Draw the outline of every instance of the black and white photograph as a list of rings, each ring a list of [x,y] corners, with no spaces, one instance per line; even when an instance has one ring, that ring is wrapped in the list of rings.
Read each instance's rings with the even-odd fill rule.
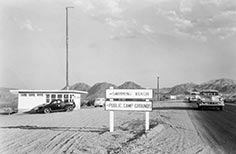
[[[0,0],[0,154],[236,154],[236,0],[231,0]]]

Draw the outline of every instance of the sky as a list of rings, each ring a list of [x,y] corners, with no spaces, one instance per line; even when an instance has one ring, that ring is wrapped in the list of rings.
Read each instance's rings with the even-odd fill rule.
[[[8,87],[22,89],[60,89],[65,86],[66,81],[65,70],[65,7],[74,6],[69,11],[69,84],[72,85],[76,83],[83,82],[91,86],[99,82],[108,82],[119,86],[126,81],[132,81],[146,88],[156,88],[158,75],[160,79],[160,87],[170,87],[186,82],[200,83],[214,79],[225,78],[236,79],[236,0],[230,0],[110,0],[10,0],[6,1],[0,0],[0,87]]]

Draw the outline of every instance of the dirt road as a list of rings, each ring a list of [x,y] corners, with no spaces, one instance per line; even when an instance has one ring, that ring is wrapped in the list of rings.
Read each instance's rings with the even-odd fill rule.
[[[160,154],[164,153],[187,154],[215,154],[215,148],[207,142],[201,133],[201,125],[196,123],[200,120],[193,115],[198,112],[189,104],[181,102],[163,102],[161,103],[154,103],[154,109],[150,114],[150,130],[145,133],[145,114],[141,112],[115,112],[115,132],[111,133],[109,131],[109,113],[102,108],[95,108],[83,109],[67,113],[39,114],[24,114],[20,113],[12,115],[0,115],[0,154],[24,153],[41,154],[61,154],[65,153],[74,154],[110,154],[114,153],[129,154],[137,154],[141,153],[146,154]]]

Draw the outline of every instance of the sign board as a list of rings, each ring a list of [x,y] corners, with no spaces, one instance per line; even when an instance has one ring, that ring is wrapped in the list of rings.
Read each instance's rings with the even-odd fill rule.
[[[144,111],[148,112],[152,111],[152,102],[150,101],[106,101],[105,108],[105,110],[120,111]]]
[[[149,130],[149,112],[152,111],[152,103],[151,98],[152,100],[153,96],[152,90],[148,89],[114,89],[111,87],[111,88],[106,90],[106,99],[108,99],[105,104],[105,110],[109,110],[110,120],[110,132],[113,132],[114,130],[114,111],[145,111],[145,125],[146,131]]]
[[[107,89],[106,92],[106,98],[111,99],[151,99],[153,98],[152,91],[153,90],[147,89]]]

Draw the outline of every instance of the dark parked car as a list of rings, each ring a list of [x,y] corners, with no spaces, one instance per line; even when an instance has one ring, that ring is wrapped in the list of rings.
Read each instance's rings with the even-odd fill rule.
[[[75,103],[73,102],[63,102],[62,100],[58,99],[56,100],[52,100],[50,103],[44,104],[37,106],[34,108],[32,110],[38,113],[47,113],[56,112],[65,111],[69,112],[74,110],[73,109],[75,108]]]

